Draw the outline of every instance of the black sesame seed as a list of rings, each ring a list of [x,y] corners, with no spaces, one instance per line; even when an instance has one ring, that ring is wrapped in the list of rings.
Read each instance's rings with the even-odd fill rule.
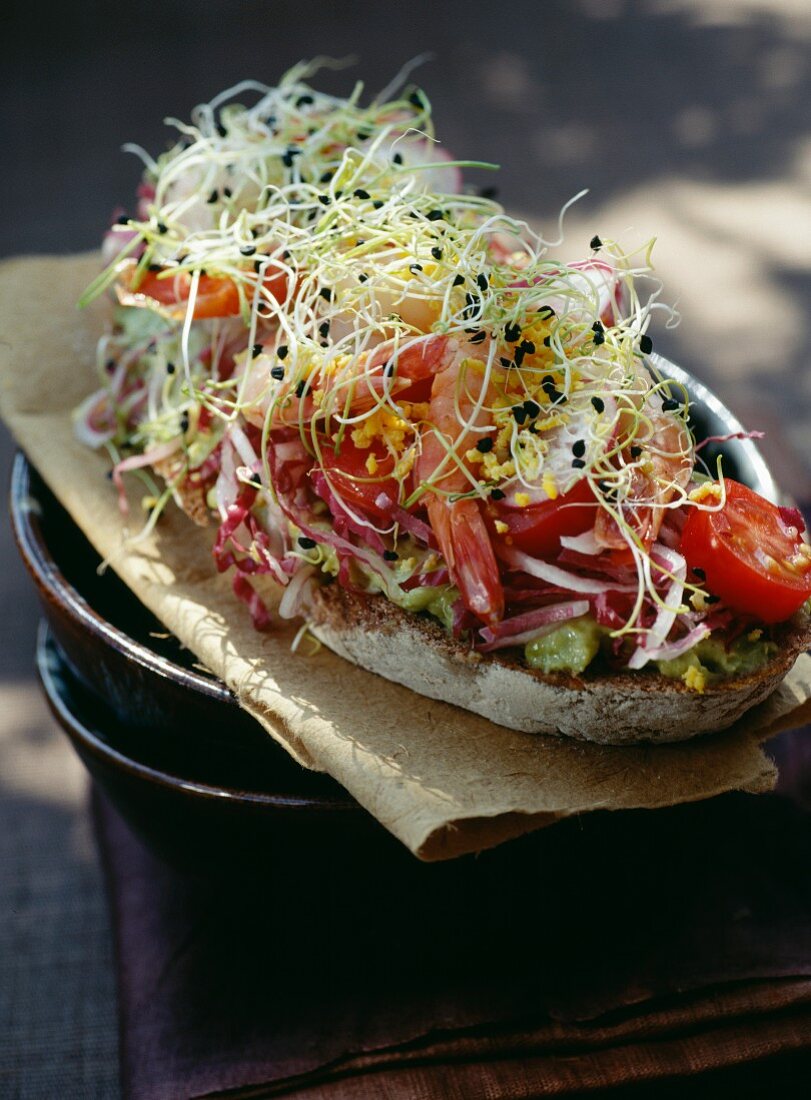
[[[632,459],[636,459],[640,457],[643,452],[643,447],[636,445],[630,447],[630,454]]]
[[[523,354],[531,355],[535,353],[536,349],[535,344],[531,341],[527,340],[523,340],[517,350],[521,350]]]
[[[257,252],[256,246],[252,245],[247,245],[240,248],[240,254],[247,256],[251,256]]]
[[[168,230],[166,225],[162,222],[158,222],[156,226],[157,232],[160,234],[165,234]]]
[[[394,374],[395,365],[393,360],[389,360],[385,365],[383,373],[386,378],[390,377]]]
[[[300,536],[298,539],[299,546],[303,549],[311,549],[315,548],[317,544],[315,540],[311,538],[304,536]]]
[[[516,368],[521,368],[525,354],[524,349],[520,345],[514,349],[514,364]]]
[[[327,287],[322,287],[319,291],[320,296],[327,302],[331,302],[333,297],[333,293],[331,289]]]
[[[398,165],[398,166],[403,164],[403,156],[399,153],[395,153],[392,159],[394,164]]]
[[[358,188],[353,193],[355,197],[361,200],[367,200],[370,198],[370,194],[366,190]]]
[[[252,348],[252,356],[253,358],[257,357],[262,354],[264,349],[262,343],[255,343]]]
[[[596,331],[593,336],[593,342],[595,346],[599,346],[605,343],[605,334],[601,331]]]
[[[600,249],[603,243],[598,235],[596,235],[591,238],[590,244],[590,248],[595,251]]]
[[[430,211],[426,214],[428,221],[434,221],[441,220],[444,215],[442,211],[438,209],[434,209]]]
[[[497,488],[493,488],[490,493],[491,499],[498,501],[505,498],[505,493],[501,489]]]
[[[507,342],[514,343],[520,339],[522,332],[520,325],[516,323],[508,323],[505,327],[504,334],[505,332],[505,338]]]
[[[286,261],[290,258],[291,254],[289,250],[284,250],[281,255],[281,258]]]
[[[555,310],[551,306],[545,305],[539,308],[537,312],[542,319],[547,319],[556,316]]]
[[[218,190],[214,189],[210,193],[206,201],[210,204],[217,202],[219,198],[219,194]]]
[[[572,453],[577,458],[581,458],[585,455],[586,449],[585,440],[579,439],[572,445]]]
[[[188,430],[189,426],[189,418],[188,414],[184,413],[181,417],[180,421],[180,425],[181,431],[184,435]]]
[[[492,451],[494,443],[492,437],[485,437],[476,442],[476,450],[483,454]]]
[[[529,418],[533,419],[540,415],[541,407],[538,403],[531,399],[529,399],[524,402],[524,408],[526,411]]]
[[[399,559],[399,556],[397,552],[392,550],[385,550],[383,553],[384,560],[389,561],[395,561]]]
[[[520,425],[524,423],[528,415],[524,405],[519,405],[513,406],[511,410],[516,422]]]
[[[646,333],[640,337],[639,343],[640,351],[646,355],[652,353],[653,344],[652,339]]]
[[[378,210],[382,208],[384,204],[382,200],[374,200],[372,204],[374,209]]]
[[[231,198],[232,196],[232,191],[230,188],[226,187],[227,188],[224,188],[222,193],[225,198]]]
[[[319,325],[318,330],[321,337],[325,338],[329,335],[330,325],[329,321],[324,321]]]
[[[329,205],[331,201],[330,196],[322,194],[318,196],[318,201],[323,205]]]
[[[452,285],[454,287],[460,286],[464,284],[465,280],[463,276],[458,273],[454,278]]]
[[[254,271],[258,272],[262,271],[263,265],[266,261],[258,259],[254,261]]]
[[[500,363],[506,370],[514,366],[513,361],[508,358],[500,357]]]
[[[481,306],[481,299],[476,295],[468,292],[466,295],[466,306],[462,313],[463,319],[472,319],[476,314],[480,312]]]
[[[670,398],[662,401],[662,410],[665,412],[670,412],[675,410],[679,408],[679,401],[675,399]]]
[[[169,361],[166,365],[166,369],[167,373],[171,375],[175,373],[176,369],[174,362]]]
[[[297,99],[296,104],[297,107],[300,108],[304,106],[310,105],[314,103],[314,96],[307,94],[303,94]]]
[[[438,261],[442,259],[443,253],[441,248],[434,246],[436,247],[432,247],[431,252],[432,257]]]
[[[595,332],[604,332],[604,327],[600,320],[596,320],[592,326],[592,330]]]
[[[302,379],[296,386],[295,393],[297,398],[301,399],[305,395],[307,388],[307,381]]]
[[[486,291],[489,285],[487,275],[481,272],[476,278],[476,282],[479,287],[481,291]]]
[[[572,462],[572,467],[575,468],[580,469],[584,468],[586,464],[584,459],[580,458],[574,458]]]
[[[319,183],[329,183],[335,174],[333,170],[328,170],[323,173],[319,179]]]
[[[367,275],[363,273],[359,273],[357,277],[360,283],[364,283],[368,281],[368,277]]]
[[[279,381],[284,378],[284,368],[280,366],[275,366],[271,368],[270,375],[274,380]]]
[[[478,331],[473,335],[471,336],[469,342],[472,344],[478,344],[483,342],[486,338],[486,331]]]
[[[591,399],[591,403],[597,413],[603,413],[605,408],[604,400],[594,395]]]
[[[551,339],[550,335],[547,335],[543,340],[543,346],[549,348],[550,346]]]
[[[277,349],[276,354],[279,359],[283,360],[287,357],[289,348],[285,345],[280,345]]]
[[[423,271],[423,267],[418,263],[414,263],[409,266],[410,273],[417,274]]]
[[[130,216],[126,214],[123,214],[116,218],[116,224],[125,225],[129,224],[130,220]]]

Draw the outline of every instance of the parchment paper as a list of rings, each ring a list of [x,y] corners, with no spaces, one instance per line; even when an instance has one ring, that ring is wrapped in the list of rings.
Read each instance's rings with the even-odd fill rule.
[[[131,551],[123,548],[124,526],[113,488],[105,476],[107,460],[83,447],[73,438],[70,411],[94,385],[94,346],[104,315],[103,304],[81,313],[74,303],[100,266],[97,254],[15,259],[0,264],[0,410],[22,447],[91,542],[157,617],[233,690],[238,700],[303,766],[328,772],[421,859],[439,860],[486,848],[569,815],[600,809],[650,808],[703,799],[728,790],[760,792],[772,789],[777,773],[759,745],[770,734],[811,721],[811,657],[803,654],[780,690],[726,732],[675,745],[612,748],[514,732],[452,706],[429,700],[351,665],[326,650],[311,658],[290,653],[291,628],[257,634],[226,578],[216,574],[209,554],[213,533],[197,528],[174,507],[168,508],[154,536]],[[137,532],[141,517],[135,487],[131,528]]]

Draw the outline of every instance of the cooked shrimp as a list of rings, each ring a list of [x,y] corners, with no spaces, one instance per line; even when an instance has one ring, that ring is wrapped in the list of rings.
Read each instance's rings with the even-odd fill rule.
[[[271,370],[279,365],[274,347],[269,347],[249,364],[243,390],[244,416],[251,423],[259,427],[264,425],[269,408],[273,406],[272,427],[292,426],[308,421],[329,403],[334,414],[351,416],[369,410],[388,396],[394,400],[415,384],[432,378],[442,366],[447,339],[441,335],[413,340],[398,349],[391,339],[381,343],[351,360],[342,368],[333,372],[317,369],[307,380],[306,391],[298,395],[292,382],[285,379],[275,380]],[[321,390],[320,405],[316,405],[313,394]]]
[[[634,533],[646,548],[653,544],[661,528],[666,507],[690,481],[693,468],[693,444],[687,429],[679,419],[661,412],[648,412],[649,427],[636,436],[634,443],[643,448],[644,467],[634,464],[629,467],[630,479],[629,490],[622,503],[622,515]],[[628,549],[629,541],[608,511],[600,509],[595,524],[595,537],[598,544],[607,549]]]
[[[477,370],[467,370],[460,380],[465,360],[475,359],[481,364],[478,350],[449,340],[445,352],[445,364],[433,380],[430,404],[431,427],[423,431],[416,471],[418,480],[435,486],[438,491],[428,491],[426,502],[429,519],[452,578],[467,609],[487,623],[499,622],[504,612],[504,594],[498,566],[479,500],[470,497],[452,500],[451,495],[470,491],[471,483],[465,472],[464,455],[481,436],[471,429],[487,424],[488,414],[483,405],[485,376]]]

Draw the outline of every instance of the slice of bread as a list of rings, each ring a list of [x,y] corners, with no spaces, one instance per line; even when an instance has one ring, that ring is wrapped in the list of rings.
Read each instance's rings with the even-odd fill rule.
[[[643,742],[675,742],[728,727],[748,709],[765,699],[779,684],[800,654],[811,645],[811,619],[801,611],[775,634],[781,649],[775,658],[752,674],[723,681],[699,693],[655,671],[583,674],[580,678],[565,674],[543,674],[524,665],[516,658],[497,654],[480,655],[450,637],[430,618],[403,611],[381,596],[351,593],[332,583],[317,589],[309,616],[311,632],[334,652],[362,667],[421,694],[463,707],[506,727],[525,732],[555,734],[606,744],[622,745]]]

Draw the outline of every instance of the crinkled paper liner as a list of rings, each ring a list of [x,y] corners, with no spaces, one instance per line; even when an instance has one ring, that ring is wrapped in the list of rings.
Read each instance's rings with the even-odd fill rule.
[[[285,625],[270,634],[257,634],[226,578],[216,573],[209,554],[213,531],[196,528],[174,507],[168,508],[153,536],[129,550],[124,545],[125,527],[113,488],[106,478],[107,460],[74,440],[70,412],[95,383],[92,367],[104,306],[80,312],[74,303],[100,266],[97,255],[11,259],[0,266],[0,408],[16,439],[88,538],[148,608],[232,689],[240,703],[304,766],[330,773],[374,816],[420,858],[436,861],[483,849],[572,814],[602,809],[653,808],[702,799],[730,790],[760,792],[772,789],[777,773],[759,745],[766,737],[811,719],[811,656],[803,655],[778,691],[726,732],[674,745],[613,748],[515,732],[367,673],[323,649],[314,658],[291,653],[292,629]],[[134,493],[131,526],[137,532],[140,512]]]

